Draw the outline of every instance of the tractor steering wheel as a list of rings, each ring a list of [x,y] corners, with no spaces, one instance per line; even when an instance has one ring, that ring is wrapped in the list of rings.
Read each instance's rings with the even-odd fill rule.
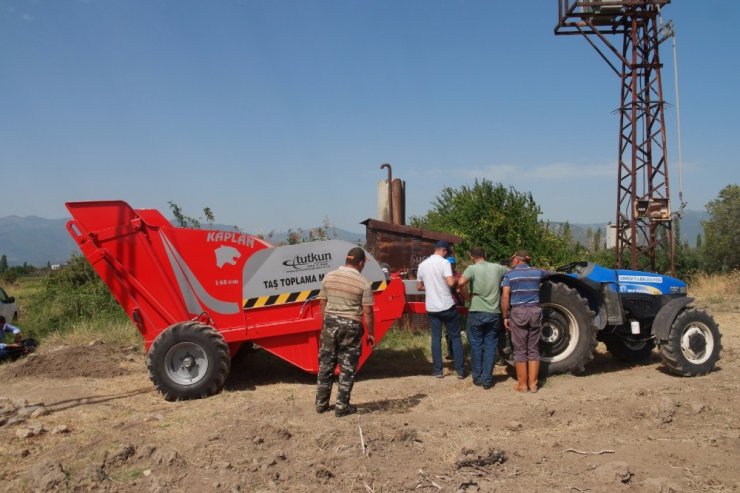
[[[582,270],[586,263],[581,261],[576,261],[578,262],[573,262],[556,268],[556,272],[573,273],[577,274],[581,274]]]

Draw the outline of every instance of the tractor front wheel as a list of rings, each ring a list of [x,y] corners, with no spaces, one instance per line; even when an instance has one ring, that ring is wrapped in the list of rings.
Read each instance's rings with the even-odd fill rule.
[[[721,350],[721,337],[718,325],[711,315],[702,310],[690,308],[680,313],[672,325],[669,333],[668,340],[661,343],[660,350],[664,364],[675,374],[683,376],[695,376],[707,374],[714,369]]]
[[[229,348],[220,333],[211,327],[197,322],[182,322],[169,327],[156,338],[149,351],[147,358],[147,363],[150,379],[167,401],[195,399],[206,397],[217,393],[222,389],[230,369]]]

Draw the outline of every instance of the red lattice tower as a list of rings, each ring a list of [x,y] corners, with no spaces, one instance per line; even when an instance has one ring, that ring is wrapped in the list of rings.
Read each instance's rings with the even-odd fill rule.
[[[558,23],[555,28],[555,35],[582,35],[608,64],[621,80],[621,101],[618,111],[620,120],[616,228],[616,266],[621,268],[625,262],[625,254],[629,252],[630,267],[634,269],[649,267],[656,271],[656,255],[662,251],[668,260],[671,273],[675,273],[672,219],[670,207],[666,136],[659,45],[666,38],[661,33],[658,22],[661,8],[671,0],[604,0],[600,1],[558,0]],[[608,39],[614,36],[622,36],[621,50],[616,48]]]

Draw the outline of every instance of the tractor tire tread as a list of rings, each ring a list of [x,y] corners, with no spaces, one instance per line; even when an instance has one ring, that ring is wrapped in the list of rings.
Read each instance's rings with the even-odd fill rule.
[[[597,336],[598,328],[595,321],[596,317],[595,313],[589,306],[588,302],[576,289],[561,283],[551,283],[551,289],[550,300],[556,296],[562,296],[573,300],[574,308],[580,309],[584,323],[583,329],[579,336],[583,336],[587,338],[585,345],[578,350],[582,354],[564,368],[553,371],[550,373],[564,373],[579,374],[584,372],[587,364],[593,360],[595,350],[598,344]]]

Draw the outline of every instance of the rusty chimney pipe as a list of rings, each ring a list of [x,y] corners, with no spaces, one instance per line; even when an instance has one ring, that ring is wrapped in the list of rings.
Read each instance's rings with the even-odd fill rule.
[[[394,223],[393,207],[392,196],[392,171],[390,163],[385,163],[380,166],[380,169],[387,168],[387,173],[388,179],[387,177],[388,189],[388,204],[389,218],[389,222]]]

